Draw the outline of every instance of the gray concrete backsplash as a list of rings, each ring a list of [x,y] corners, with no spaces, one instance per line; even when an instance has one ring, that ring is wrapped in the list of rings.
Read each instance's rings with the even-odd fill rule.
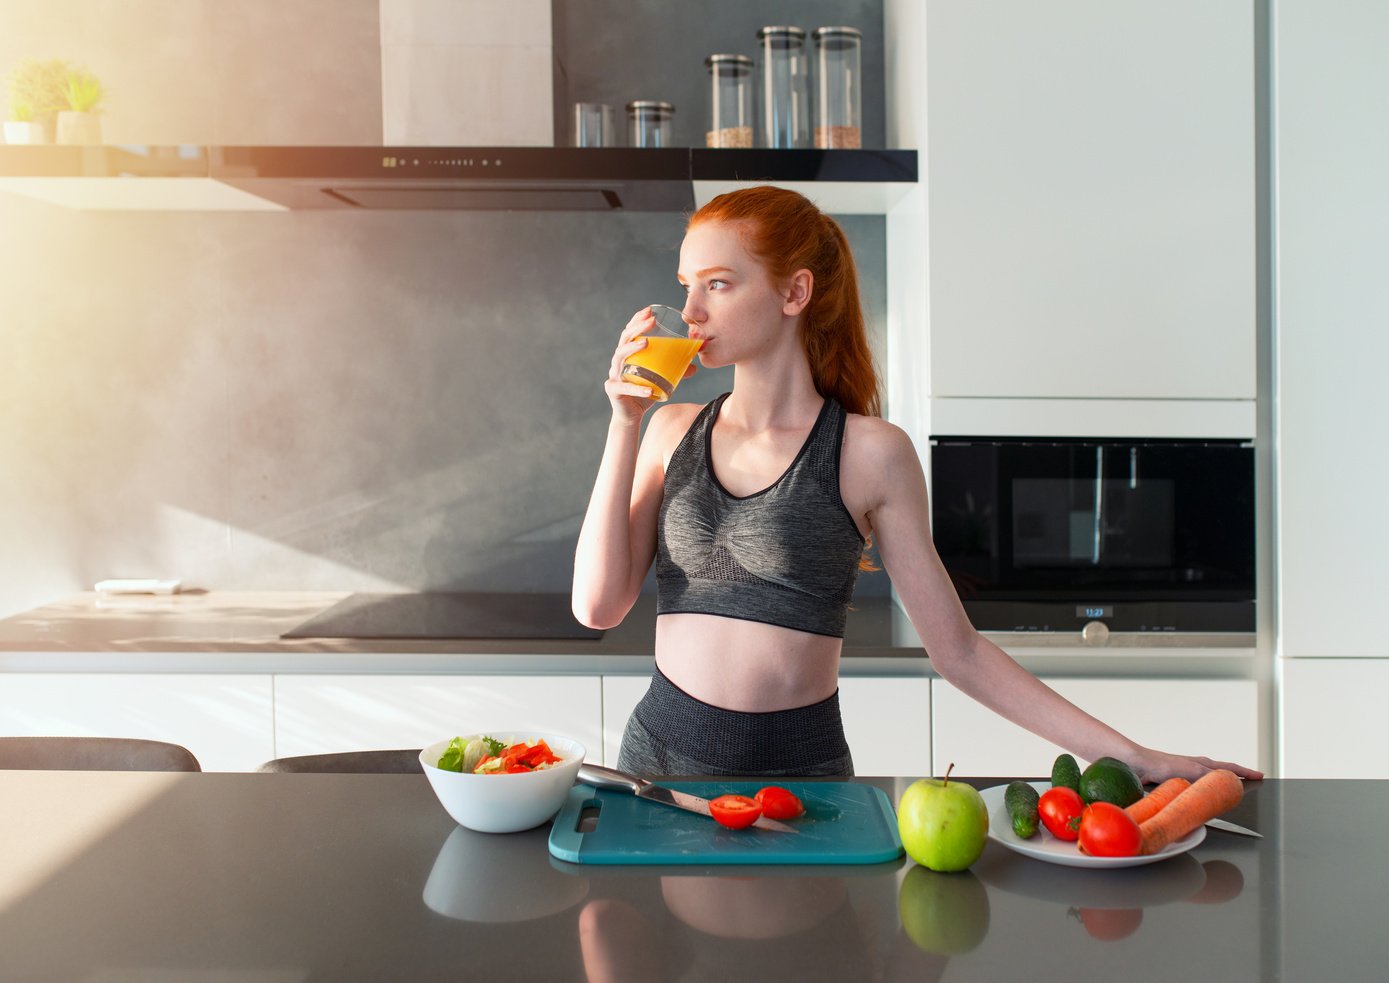
[[[683,303],[675,276],[683,215],[497,212],[83,213],[0,193],[0,612],[5,615],[110,577],[177,578],[206,589],[569,590],[575,541],[603,446],[610,411],[601,387],[618,331],[647,302]],[[881,217],[842,217],[858,257],[865,307],[880,343],[885,302],[885,223]],[[728,369],[701,372],[681,387],[676,398],[704,402],[732,386]],[[882,574],[862,581],[864,593],[886,592]]]
[[[650,302],[681,303],[675,272],[683,218],[675,214],[296,212],[282,214],[77,212],[0,192],[0,617],[113,577],[174,577],[205,588],[568,590],[574,544],[604,440],[609,410],[601,386],[617,333],[633,311]],[[102,136],[113,144],[377,145],[382,138],[379,14],[376,0],[50,0],[0,0],[0,72],[24,57],[63,57],[89,66],[110,89]],[[723,0],[709,6],[633,0],[582,5],[556,0],[558,81],[570,99],[667,98],[679,102],[678,142],[703,143],[708,82],[702,57],[717,50],[752,51],[758,25],[787,22],[784,5]],[[881,78],[881,0],[805,0],[791,21],[807,28],[845,22],[865,28],[865,77]],[[885,309],[885,222],[880,216],[842,219],[859,257],[865,305],[880,340]],[[684,383],[679,399],[706,401],[731,386],[730,374],[714,370]],[[882,89],[871,85],[864,104],[865,140],[881,146]],[[887,591],[880,574],[860,582],[865,593]]]

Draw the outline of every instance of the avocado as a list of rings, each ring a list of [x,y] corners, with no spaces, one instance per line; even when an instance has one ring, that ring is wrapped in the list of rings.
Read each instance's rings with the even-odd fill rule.
[[[1028,839],[1036,834],[1039,820],[1038,811],[1039,794],[1029,783],[1021,781],[1012,781],[1005,791],[1004,801],[1014,833],[1021,838]]]
[[[1081,771],[1074,757],[1069,754],[1062,754],[1055,759],[1051,775],[1051,781],[1052,787],[1067,787],[1079,793],[1080,787]]]
[[[1144,796],[1142,782],[1132,768],[1120,760],[1110,757],[1103,757],[1093,762],[1081,775],[1078,791],[1086,805],[1100,800],[1125,808]]]

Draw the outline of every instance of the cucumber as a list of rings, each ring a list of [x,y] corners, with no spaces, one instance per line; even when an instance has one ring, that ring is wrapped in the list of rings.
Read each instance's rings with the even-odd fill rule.
[[[1055,760],[1051,775],[1051,787],[1067,787],[1079,793],[1080,787],[1081,771],[1074,757],[1069,754],[1061,754]]]
[[[1029,783],[1021,781],[1012,781],[1005,791],[1004,801],[1014,833],[1021,838],[1028,839],[1036,834],[1038,827],[1038,808],[1039,794]]]

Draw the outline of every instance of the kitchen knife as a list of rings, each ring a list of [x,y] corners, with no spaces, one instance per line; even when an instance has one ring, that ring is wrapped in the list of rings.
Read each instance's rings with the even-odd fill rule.
[[[1236,834],[1254,837],[1258,838],[1262,838],[1262,834],[1252,830],[1224,820],[1218,819],[1210,819],[1204,825],[1220,830]]]
[[[657,785],[635,776],[601,766],[585,763],[578,770],[577,781],[597,788],[632,793],[639,799],[671,806],[712,818],[709,801],[696,796]],[[752,826],[770,831],[794,833],[799,832],[787,825],[761,816]]]

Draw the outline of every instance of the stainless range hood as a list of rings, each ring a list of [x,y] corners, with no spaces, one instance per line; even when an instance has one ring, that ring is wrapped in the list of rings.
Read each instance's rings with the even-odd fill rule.
[[[624,208],[623,203],[616,190],[604,187],[570,186],[537,182],[530,185],[496,187],[480,183],[475,186],[415,184],[392,185],[370,184],[345,184],[322,188],[322,192],[352,207],[381,210],[530,210],[553,211],[607,211]]]
[[[99,210],[415,210],[688,211],[730,188],[765,183],[797,188],[836,213],[886,213],[917,181],[916,151],[579,148],[281,147],[0,146],[0,189],[73,208]]]

